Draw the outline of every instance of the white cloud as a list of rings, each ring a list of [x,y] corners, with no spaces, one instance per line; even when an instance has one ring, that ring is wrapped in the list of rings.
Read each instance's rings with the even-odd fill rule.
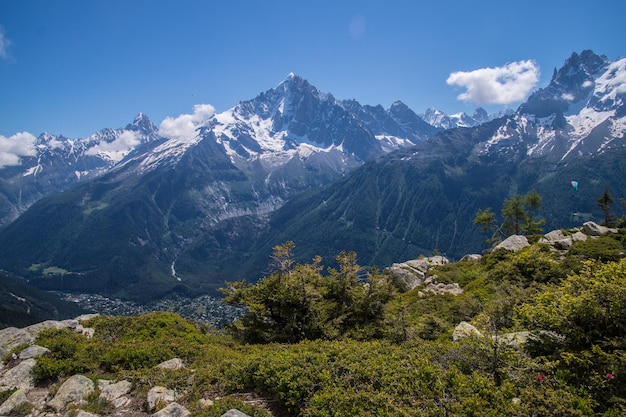
[[[170,117],[166,117],[161,123],[159,130],[160,135],[167,138],[188,139],[195,137],[197,134],[196,129],[200,127],[216,113],[214,107],[208,104],[198,104],[194,106],[194,114],[182,114],[175,118]]]
[[[21,132],[8,137],[0,135],[0,168],[3,168],[7,166],[21,165],[21,157],[28,156],[36,156],[37,154],[35,144],[36,139],[35,136],[27,132]]]
[[[0,58],[4,59],[8,59],[9,57],[8,51],[9,47],[12,43],[9,39],[5,37],[4,29],[0,24]]]
[[[530,92],[538,83],[540,71],[538,65],[533,60],[526,60],[507,64],[501,67],[491,68],[483,68],[468,72],[453,72],[446,81],[448,85],[456,85],[466,88],[465,92],[456,97],[460,100],[469,101],[479,104],[509,104],[525,100]]]
[[[126,154],[141,143],[139,133],[134,131],[125,130],[120,136],[111,142],[101,142],[84,153],[91,155],[95,155],[103,153],[112,154],[117,154],[119,153]]]

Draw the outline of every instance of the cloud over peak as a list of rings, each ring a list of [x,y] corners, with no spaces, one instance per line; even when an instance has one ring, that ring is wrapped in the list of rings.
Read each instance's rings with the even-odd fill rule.
[[[539,67],[533,60],[526,60],[509,63],[501,67],[479,69],[467,72],[460,71],[451,73],[445,83],[462,87],[467,90],[456,97],[460,100],[473,102],[479,104],[509,104],[525,100],[538,82],[540,73]]]
[[[208,104],[195,104],[193,114],[182,114],[175,118],[171,117],[166,117],[161,123],[159,130],[160,135],[167,138],[188,139],[195,137],[197,134],[196,129],[200,127],[216,113],[214,107]]]
[[[35,136],[27,132],[21,132],[8,137],[0,135],[0,168],[19,165],[21,164],[21,158],[27,156],[36,156],[37,154],[35,144],[36,140]]]

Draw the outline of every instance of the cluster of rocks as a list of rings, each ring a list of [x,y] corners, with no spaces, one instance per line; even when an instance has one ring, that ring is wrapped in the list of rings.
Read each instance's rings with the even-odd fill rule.
[[[433,256],[431,257],[424,257],[400,263],[395,263],[384,270],[392,277],[397,286],[403,291],[408,291],[423,286],[419,291],[420,298],[424,296],[428,293],[437,294],[449,294],[458,295],[464,291],[457,283],[447,284],[437,282],[437,276],[430,273],[431,268],[449,263],[448,259],[442,256]]]
[[[85,315],[72,320],[54,321],[50,320],[21,329],[12,327],[0,330],[0,358],[7,358],[6,363],[0,362],[0,392],[14,391],[0,406],[0,416],[16,413],[33,417],[50,417],[65,416],[70,411],[77,417],[93,417],[98,415],[80,409],[88,403],[89,396],[97,392],[99,400],[107,401],[114,409],[110,414],[116,416],[127,416],[186,417],[192,413],[176,401],[182,396],[174,390],[160,386],[154,386],[148,392],[145,399],[133,397],[131,382],[125,380],[117,381],[99,379],[95,382],[84,375],[74,375],[65,380],[53,395],[49,387],[36,387],[31,373],[37,362],[37,358],[49,352],[47,348],[33,344],[42,330],[52,328],[58,329],[69,328],[88,337],[92,337],[95,329],[83,327],[81,323],[94,315]],[[180,369],[186,365],[178,358],[174,358],[156,366],[166,369]],[[244,413],[234,409],[226,413],[221,417],[247,417]],[[203,399],[198,403],[203,407],[210,407],[214,403],[209,399]]]
[[[604,235],[618,233],[618,230],[614,228],[608,228],[591,221],[584,223],[582,227],[570,230],[567,234],[560,230],[554,230],[545,234],[538,242],[549,245],[552,250],[561,253],[565,253],[571,249],[574,242],[597,238]],[[525,235],[512,235],[494,247],[493,250],[501,249],[513,251],[517,251],[531,245]],[[480,338],[484,337],[482,333],[475,327],[469,323],[465,322],[461,322],[455,327],[452,337],[454,341],[475,337]],[[527,341],[530,336],[529,332],[516,332],[514,333],[509,333],[498,336],[498,341],[511,346],[519,346]],[[481,258],[481,255],[467,255],[461,260],[477,260]],[[548,334],[554,339],[558,339],[558,335]]]
[[[574,242],[580,241],[584,241],[590,238],[596,238],[608,234],[614,234],[619,233],[617,229],[599,225],[594,222],[590,221],[584,223],[582,227],[573,229],[566,234],[561,230],[554,230],[544,235],[538,242],[548,244],[553,250],[561,252],[566,252],[570,250]],[[493,248],[494,250],[501,249],[515,251],[520,250],[530,245],[526,237],[521,235],[512,235]]]

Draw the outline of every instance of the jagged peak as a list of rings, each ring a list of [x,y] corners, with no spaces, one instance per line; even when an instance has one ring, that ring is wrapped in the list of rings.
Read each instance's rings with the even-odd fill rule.
[[[395,100],[391,105],[391,109],[398,108],[405,109],[403,108],[408,108],[408,106],[406,104],[399,100]]]
[[[132,123],[128,124],[125,129],[128,130],[138,130],[144,133],[151,135],[155,135],[159,131],[156,127],[151,121],[148,116],[141,112],[134,118]]]

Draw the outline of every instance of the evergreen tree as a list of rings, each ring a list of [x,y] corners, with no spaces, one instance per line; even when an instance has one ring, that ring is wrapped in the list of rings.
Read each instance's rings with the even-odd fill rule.
[[[524,198],[520,195],[515,195],[509,199],[505,199],[501,213],[504,220],[502,227],[507,233],[509,235],[519,235],[528,216],[524,203]]]
[[[598,198],[597,203],[600,208],[604,214],[604,220],[603,225],[608,227],[613,224],[615,218],[611,211],[611,207],[613,203],[613,199],[609,193],[608,188],[605,188],[604,192],[600,198]]]
[[[492,237],[486,241],[489,243],[494,243],[505,237],[515,234],[523,233],[527,235],[538,234],[542,232],[545,219],[536,220],[537,213],[541,206],[542,202],[542,198],[535,189],[523,196],[518,194],[509,199],[505,199],[501,213],[504,222],[499,226],[494,213],[490,207],[484,210],[479,209],[472,223],[480,226],[483,233],[493,232]]]
[[[536,219],[536,215],[542,204],[542,198],[540,194],[534,189],[533,189],[523,197],[524,203],[526,207],[527,213],[524,226],[524,231],[526,235],[538,234],[542,232],[545,219],[542,219],[538,221]]]

